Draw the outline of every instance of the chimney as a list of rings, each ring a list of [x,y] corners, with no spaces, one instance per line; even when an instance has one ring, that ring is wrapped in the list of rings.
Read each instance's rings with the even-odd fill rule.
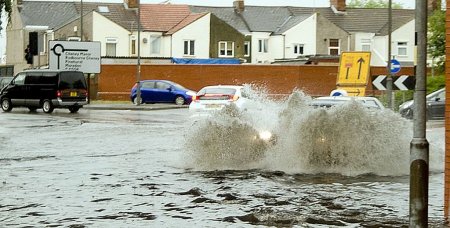
[[[235,12],[240,13],[242,13],[245,9],[244,0],[234,0],[233,4]]]
[[[22,6],[23,2],[23,0],[17,0],[16,4],[18,5],[16,6]]]
[[[431,12],[435,11],[436,10],[440,10],[441,7],[440,2],[442,1],[438,0],[428,0],[428,11]]]
[[[124,2],[127,8],[129,9],[138,8],[139,0],[124,0]]]
[[[346,5],[345,0],[330,0],[330,6],[335,8],[338,11],[346,11]]]

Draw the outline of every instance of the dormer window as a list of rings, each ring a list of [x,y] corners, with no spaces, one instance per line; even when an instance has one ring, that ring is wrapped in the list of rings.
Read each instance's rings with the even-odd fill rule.
[[[109,13],[110,12],[108,6],[98,6],[98,11],[101,13]]]

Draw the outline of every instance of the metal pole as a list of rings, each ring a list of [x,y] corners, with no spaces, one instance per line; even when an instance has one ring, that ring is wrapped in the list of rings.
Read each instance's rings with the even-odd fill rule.
[[[81,0],[80,19],[80,41],[83,41],[83,0]]]
[[[40,41],[39,43],[40,38],[39,38],[41,33],[39,32],[41,31],[37,31],[37,47],[36,45],[37,51],[38,63],[38,67],[36,68],[40,69],[41,64],[40,63],[40,44],[39,46]]]
[[[391,55],[392,49],[391,51],[392,36],[391,38],[392,30],[392,0],[389,0],[388,5],[388,46],[387,71],[388,69],[387,76],[387,82],[386,86],[387,92],[387,100],[388,108],[393,109],[392,97],[393,85],[391,70]]]
[[[140,32],[141,28],[140,21],[140,0],[138,0],[138,13],[137,17],[138,21],[138,29],[137,48],[137,70],[136,80],[137,78],[136,86],[137,92],[136,101],[137,99],[136,105],[139,106],[140,104],[141,97],[140,78],[141,71],[140,58]]]
[[[429,176],[429,144],[426,138],[426,84],[427,34],[427,0],[416,0],[416,16],[415,16],[417,51],[416,84],[414,98],[414,127],[413,138],[410,144],[410,227],[428,227],[428,198]]]

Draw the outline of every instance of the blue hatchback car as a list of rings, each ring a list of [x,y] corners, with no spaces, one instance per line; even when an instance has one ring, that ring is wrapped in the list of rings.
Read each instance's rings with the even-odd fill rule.
[[[196,92],[185,88],[182,86],[174,82],[166,80],[144,80],[140,81],[141,99],[140,103],[174,103],[178,105],[189,104],[192,100],[192,96],[196,95]],[[137,105],[137,87],[135,83],[131,91],[130,98],[133,103]]]

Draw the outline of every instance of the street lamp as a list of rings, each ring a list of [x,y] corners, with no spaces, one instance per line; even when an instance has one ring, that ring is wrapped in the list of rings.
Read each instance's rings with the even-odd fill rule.
[[[141,87],[140,83],[141,71],[141,66],[140,59],[141,61],[140,50],[140,34],[141,30],[140,21],[140,15],[141,11],[140,6],[140,0],[137,1],[138,6],[137,13],[138,29],[138,33],[137,56],[137,71],[136,78],[137,82],[136,87],[137,91],[136,98],[136,105],[138,106],[140,105],[141,97]]]
[[[40,32],[46,31],[50,28],[47,26],[32,25],[28,25],[24,27],[24,30],[30,32],[38,32],[37,42],[37,46],[36,46],[38,53],[38,68],[40,68],[40,59],[39,42],[39,36]]]

